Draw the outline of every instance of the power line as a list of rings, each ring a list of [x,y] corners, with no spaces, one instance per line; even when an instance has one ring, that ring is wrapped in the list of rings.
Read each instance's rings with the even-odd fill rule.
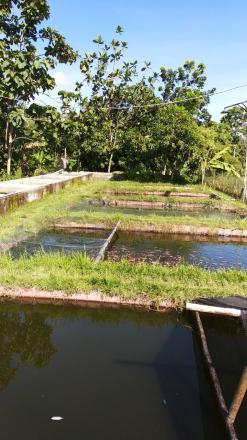
[[[103,107],[103,109],[128,110],[134,108],[154,107],[163,106],[174,104],[181,104],[181,103],[190,101],[195,100],[205,99],[206,97],[215,96],[217,95],[226,93],[237,89],[242,88],[247,86],[247,82],[246,84],[244,84],[227,89],[221,91],[215,92],[210,92],[197,97],[186,98],[179,100],[168,101],[157,103],[150,104],[146,104],[132,105],[124,107],[118,107],[114,106],[110,107]]]
[[[156,107],[169,105],[174,104],[179,104],[190,101],[197,100],[206,99],[204,98],[215,96],[229,92],[238,89],[242,88],[247,87],[247,83],[241,85],[235,86],[231,88],[222,90],[217,92],[209,92],[197,97],[186,98],[179,100],[173,100],[150,104],[135,104],[123,107],[111,106],[101,108],[106,110],[108,109],[111,110],[117,109],[115,110],[127,110],[135,108]],[[4,95],[0,95],[0,98],[3,98],[7,99],[11,101],[15,101],[17,99],[15,98],[8,98],[10,97]],[[50,99],[57,100],[58,103],[58,99],[49,96],[49,95],[45,95],[48,96]]]
[[[246,108],[247,103],[246,99],[245,101],[239,102],[225,107],[224,110],[235,107],[244,106]]]

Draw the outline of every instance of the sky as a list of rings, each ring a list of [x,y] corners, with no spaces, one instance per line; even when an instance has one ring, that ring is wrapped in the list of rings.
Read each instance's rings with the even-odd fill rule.
[[[128,59],[132,60],[136,59],[141,62],[145,60],[151,61],[154,70],[158,70],[160,66],[175,68],[187,60],[194,59],[197,63],[202,62],[206,65],[207,83],[207,88],[215,87],[219,91],[247,83],[247,0],[241,0],[230,1],[226,0],[168,0],[93,0],[89,1],[79,0],[48,0],[51,7],[51,16],[48,24],[60,31],[71,45],[81,53],[92,50],[91,40],[100,33],[104,40],[112,39],[116,25],[121,25],[125,30],[123,37],[128,43]],[[247,99],[247,86],[212,98],[209,108],[214,120],[219,120],[225,106]],[[77,65],[68,66],[58,65],[55,72],[55,77],[59,88],[72,90],[75,81],[80,80],[80,73]]]

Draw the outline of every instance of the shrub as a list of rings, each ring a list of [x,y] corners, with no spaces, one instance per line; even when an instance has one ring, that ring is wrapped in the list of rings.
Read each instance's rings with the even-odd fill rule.
[[[242,183],[241,179],[235,176],[227,174],[218,174],[218,175],[207,177],[206,180],[207,185],[213,188],[213,189],[221,191],[227,194],[236,198],[241,198],[242,190]]]

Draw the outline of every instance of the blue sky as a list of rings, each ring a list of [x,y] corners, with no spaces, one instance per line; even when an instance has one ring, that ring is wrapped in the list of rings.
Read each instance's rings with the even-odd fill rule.
[[[208,0],[204,1],[186,0],[169,1],[165,0],[93,0],[89,1],[77,0],[49,0],[51,7],[51,17],[49,25],[59,30],[67,39],[70,44],[82,53],[91,49],[91,39],[100,33],[104,39],[111,39],[115,28],[119,24],[125,28],[124,38],[129,44],[128,59],[150,60],[154,69],[164,66],[174,68],[181,64],[188,59],[193,59],[197,62],[203,61],[207,67],[208,87],[214,87],[221,90],[247,83],[247,4],[246,0],[233,1],[225,0]],[[209,109],[217,121],[220,117],[220,113],[224,106],[247,98],[247,87],[242,89],[230,92],[212,99]],[[80,78],[78,66],[58,66],[56,73],[59,87],[72,89],[74,81]]]

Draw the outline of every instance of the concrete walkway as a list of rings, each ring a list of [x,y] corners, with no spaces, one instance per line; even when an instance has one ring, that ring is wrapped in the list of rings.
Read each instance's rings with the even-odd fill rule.
[[[11,209],[18,207],[26,202],[30,202],[41,199],[46,194],[56,192],[65,187],[77,181],[87,180],[92,178],[103,179],[110,179],[112,175],[104,173],[82,172],[57,172],[44,175],[36,176],[1,182],[0,183],[0,213],[4,213]]]

